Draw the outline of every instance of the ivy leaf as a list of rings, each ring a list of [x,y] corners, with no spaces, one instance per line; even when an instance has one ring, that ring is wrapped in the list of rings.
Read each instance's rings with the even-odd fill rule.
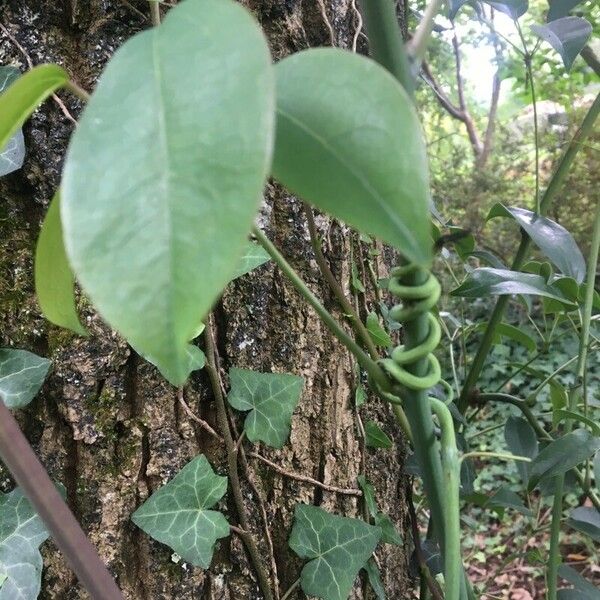
[[[266,40],[250,14],[238,3],[228,0],[186,0],[170,10],[162,25],[135,35],[116,52],[103,73],[72,138],[61,188],[61,211],[67,255],[80,284],[101,315],[138,350],[151,358],[173,385],[182,385],[189,373],[187,344],[223,287],[234,274],[261,198],[271,153],[273,120],[273,70]]]
[[[25,145],[22,131],[19,129],[9,140],[5,147],[0,149],[0,176],[6,175],[18,169],[22,166],[25,155]],[[22,74],[18,68],[11,66],[0,66],[0,94],[4,91]]]
[[[381,529],[370,525],[361,520],[333,515],[318,507],[296,504],[294,523],[289,541],[291,549],[302,558],[311,559],[302,569],[300,580],[302,589],[307,595],[315,596],[324,600],[347,600],[359,570],[364,567],[375,548],[381,536]]]
[[[389,348],[392,344],[392,341],[389,335],[381,325],[378,317],[376,313],[372,311],[367,315],[366,326],[372,340],[378,346]]]
[[[549,10],[547,16],[547,20],[548,22],[557,20],[568,15],[569,12],[576,6],[582,3],[584,0],[549,0]]]
[[[568,524],[573,528],[589,536],[595,541],[600,543],[600,512],[594,507],[588,507],[582,506],[572,510],[569,516]]]
[[[563,474],[592,456],[600,447],[600,437],[595,437],[588,431],[583,429],[577,429],[553,441],[538,454],[530,465],[530,478],[528,488],[533,489],[542,480]]]
[[[483,0],[495,9],[507,15],[516,21],[527,12],[529,6],[528,4],[528,0]]]
[[[580,284],[584,279],[586,274],[586,267],[584,257],[572,236],[564,227],[552,220],[525,209],[514,207],[507,207],[499,203],[490,210],[487,219],[502,216],[512,218],[519,224],[532,240],[563,274],[573,278]]]
[[[504,435],[507,446],[513,455],[518,456],[525,456],[533,459],[538,453],[538,441],[535,432],[529,423],[522,417],[516,417],[512,416],[507,419],[504,431]],[[516,461],[517,469],[526,485],[529,479],[530,464],[520,461]]]
[[[392,447],[393,443],[391,439],[380,428],[375,421],[370,420],[365,422],[364,426],[365,434],[365,442],[367,447],[376,448],[382,448],[386,449]]]
[[[400,546],[403,545],[403,541],[393,522],[389,516],[382,512],[377,512],[374,517],[374,522],[376,526],[380,527],[382,531],[381,542]]]
[[[539,24],[535,24],[531,26],[531,30],[539,37],[550,44],[560,55],[567,71],[571,69],[573,63],[590,38],[593,30],[591,24],[585,19],[575,16],[566,16],[543,25]]]
[[[27,72],[14,81],[0,96],[0,148],[5,148],[12,136],[16,134],[27,119],[42,102],[69,80],[68,74],[59,65],[46,64],[37,66]]]
[[[43,563],[39,547],[49,536],[42,521],[20,489],[16,489],[8,494],[0,493],[0,575],[5,577],[4,582],[0,581],[0,600],[34,600],[39,596]]]
[[[244,430],[249,440],[254,442],[260,440],[272,447],[279,448],[283,446],[289,437],[292,415],[299,401],[304,378],[289,374],[263,373],[250,370],[232,368],[229,373],[231,389],[228,398],[229,404],[236,409],[242,411],[252,411],[247,415],[244,425]]]
[[[270,255],[260,245],[253,242],[248,242],[243,255],[239,261],[234,274],[231,279],[235,279],[249,273],[270,260]]]
[[[367,575],[371,587],[376,596],[377,600],[386,600],[385,592],[381,578],[379,569],[374,559],[371,557],[363,567]]]
[[[47,375],[51,362],[27,351],[4,348],[0,350],[0,398],[8,408],[13,409],[23,408],[31,402],[40,389]]]
[[[209,569],[216,540],[229,535],[229,525],[222,513],[209,509],[222,498],[227,489],[227,478],[216,475],[205,456],[200,455],[187,464],[171,481],[156,492],[132,515],[133,522],[151,537],[169,546],[186,561],[195,566]]]
[[[543,277],[537,275],[508,270],[483,267],[473,270],[459,287],[452,291],[451,295],[471,298],[475,298],[499,295],[535,295],[552,298],[561,302],[568,306],[573,306],[572,302],[557,288],[547,284]]]
[[[302,51],[280,61],[275,67],[277,82],[277,120],[273,175],[290,190],[315,206],[365,233],[374,235],[394,246],[415,264],[428,265],[432,257],[429,209],[429,180],[426,151],[422,131],[414,105],[399,83],[382,67],[366,57],[337,49],[320,48]]]
[[[57,191],[50,204],[38,238],[35,259],[35,286],[39,304],[45,317],[52,323],[71,330],[81,335],[87,334],[80,322],[77,312],[74,293],[74,277],[64,249],[62,226],[60,218],[60,193]]]

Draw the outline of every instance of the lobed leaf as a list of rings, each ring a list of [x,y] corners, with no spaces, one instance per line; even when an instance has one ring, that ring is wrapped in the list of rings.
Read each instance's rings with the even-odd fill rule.
[[[294,523],[289,541],[291,549],[302,558],[311,559],[303,568],[300,579],[302,589],[307,595],[315,596],[324,600],[347,600],[359,570],[364,567],[375,548],[381,536],[381,529],[370,525],[361,520],[333,515],[318,507],[296,504]]]
[[[289,374],[263,373],[250,370],[232,368],[229,373],[231,389],[227,399],[230,405],[240,411],[250,411],[245,420],[244,429],[249,440],[254,442],[260,440],[272,447],[279,448],[283,446],[289,437],[291,425],[291,418],[300,398],[304,378]]]
[[[41,577],[43,564],[39,547],[49,536],[42,521],[20,489],[16,489],[7,494],[0,493],[0,578],[5,577],[0,583],[0,600],[34,600],[38,597],[41,586]]]
[[[216,475],[205,456],[200,455],[187,464],[171,481],[156,492],[132,515],[133,522],[154,539],[169,546],[186,561],[195,566],[200,566],[207,569],[210,565],[216,540],[229,535],[229,524],[220,512],[209,509],[222,498],[227,489],[227,478]]]
[[[8,408],[13,409],[23,408],[31,402],[40,389],[45,379],[51,364],[50,360],[43,358],[24,350],[20,350],[4,348],[0,350],[0,399]]]
[[[394,246],[413,262],[426,266],[431,262],[432,254],[429,211],[429,181],[426,151],[418,116],[410,99],[401,86],[387,71],[370,59],[343,50],[320,48],[296,53],[276,64],[277,92],[277,120],[273,175],[290,190],[315,206],[365,233],[374,235]]]
[[[189,374],[188,344],[219,293],[234,274],[259,203],[270,160],[273,125],[274,90],[273,71],[265,37],[247,10],[232,0],[186,0],[170,10],[162,25],[134,36],[117,51],[106,68],[72,138],[63,177],[61,210],[67,254],[79,282],[102,316],[142,354],[150,357],[172,384],[181,385]]]

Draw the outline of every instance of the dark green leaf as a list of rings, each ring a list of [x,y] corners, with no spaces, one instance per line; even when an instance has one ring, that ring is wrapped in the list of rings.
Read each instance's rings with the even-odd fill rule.
[[[479,268],[472,271],[461,285],[450,293],[451,295],[474,298],[498,295],[511,295],[515,294],[532,295],[537,295],[556,299],[568,305],[572,305],[559,289],[547,284],[541,276],[513,271],[489,268]]]
[[[375,499],[375,489],[373,485],[367,481],[364,475],[359,475],[357,478],[358,483],[363,493],[365,503],[368,511],[371,517],[375,517],[378,511],[377,506]]]
[[[25,155],[25,149],[24,138],[21,130],[18,129],[3,148],[0,145],[0,176],[6,175],[18,169],[22,166]],[[6,90],[21,74],[18,68],[10,66],[0,66],[0,94]]]
[[[295,375],[274,373],[262,373],[244,369],[232,368],[229,373],[231,389],[227,399],[231,406],[241,411],[250,411],[244,423],[244,430],[250,441],[262,441],[273,447],[278,448],[282,447],[289,437],[292,415],[299,401],[304,379]]]
[[[366,325],[369,333],[375,345],[388,348],[388,347],[392,346],[392,341],[389,335],[381,325],[378,316],[375,312],[370,312],[367,317]]]
[[[363,232],[377,236],[396,247],[413,262],[428,266],[432,257],[429,210],[429,182],[426,152],[422,132],[414,105],[401,86],[387,71],[374,62],[362,56],[341,50],[321,48],[303,51],[281,61],[276,65],[277,85],[277,121],[273,173],[284,185],[307,201]]]
[[[571,420],[586,425],[591,431],[595,436],[600,436],[600,425],[592,419],[578,412],[565,409],[558,410],[557,416],[559,420]]]
[[[364,389],[362,385],[358,385],[355,392],[355,406],[358,408],[364,404],[366,402],[367,398],[367,394]]]
[[[86,331],[80,323],[77,312],[74,293],[74,277],[67,258],[64,248],[62,226],[60,216],[60,193],[57,192],[50,204],[38,238],[35,259],[35,285],[38,301],[44,315],[50,322],[73,331],[81,335],[86,335]]]
[[[42,102],[69,80],[67,73],[59,65],[46,64],[35,67],[14,81],[7,90],[0,94],[0,148],[4,148],[12,137],[22,126],[27,119]]]
[[[40,590],[42,569],[43,565],[39,546],[49,537],[44,524],[19,488],[8,494],[0,493],[0,574],[5,576],[4,582],[0,582],[0,600],[34,600],[38,597]]]
[[[488,4],[498,11],[502,12],[510,17],[514,20],[516,20],[526,13],[529,7],[528,0],[503,0],[499,1],[487,0],[483,0]]]
[[[569,232],[562,226],[546,217],[538,216],[533,212],[525,209],[513,207],[506,207],[501,204],[496,204],[489,212],[488,219],[500,216],[507,216],[515,219],[539,248],[556,266],[563,274],[573,278],[580,284],[584,279],[586,274],[586,267],[584,258],[577,244]]]
[[[448,18],[453,21],[455,17],[461,7],[470,2],[470,0],[449,0],[448,9]]]
[[[530,352],[535,352],[537,348],[537,345],[534,339],[525,331],[509,324],[505,323],[500,323],[496,329],[496,338],[493,343],[501,343],[501,337],[507,337],[517,342],[525,347]],[[483,330],[487,327],[487,323],[481,323],[477,325],[476,330]]]
[[[229,525],[224,516],[219,512],[209,509],[222,498],[227,489],[227,478],[216,475],[205,456],[200,455],[187,464],[170,482],[162,487],[149,498],[132,516],[133,522],[150,536],[170,547],[187,562],[207,569],[210,565],[216,540],[229,535]]]
[[[530,425],[524,418],[511,416],[507,420],[504,432],[505,439],[507,446],[513,455],[529,457],[533,459],[538,453],[538,441],[535,432]],[[528,482],[530,470],[529,464],[521,461],[516,461],[517,468],[524,482]]]
[[[552,418],[553,426],[555,429],[561,420],[560,411],[568,404],[568,397],[567,392],[563,386],[552,378],[549,382],[550,386],[550,398],[552,406],[552,411],[553,415]]]
[[[0,398],[8,408],[14,409],[22,408],[31,402],[40,389],[47,375],[51,362],[27,351],[4,348],[0,350]]]
[[[565,564],[561,564],[558,569],[559,576],[575,586],[575,589],[583,594],[586,600],[600,600],[600,590],[597,588],[583,577],[573,568]],[[583,600],[580,595],[578,600]]]
[[[365,422],[364,426],[365,434],[365,442],[367,447],[376,448],[389,448],[393,445],[392,441],[381,429],[374,421],[370,420]]]
[[[367,575],[371,587],[376,596],[377,600],[386,600],[385,592],[377,564],[373,558],[370,558],[364,566],[363,568]]]
[[[249,273],[270,260],[270,255],[258,244],[252,242],[248,242],[243,255],[238,264],[232,279],[235,279]]]
[[[484,262],[491,267],[499,269],[507,269],[506,265],[496,256],[492,253],[488,251],[482,250],[477,251],[473,251],[469,253],[470,257],[476,258]]]
[[[572,510],[569,517],[568,524],[575,529],[584,533],[589,536],[594,540],[600,543],[600,512],[594,507],[586,507],[582,506]]]
[[[381,538],[381,542],[400,546],[403,545],[403,541],[394,524],[390,517],[382,512],[379,512],[374,515],[374,521],[375,525],[381,528],[382,533]]]
[[[593,465],[595,482],[598,489],[600,489],[600,451],[598,451],[595,455]]]
[[[547,20],[548,22],[556,20],[561,18],[567,16],[572,9],[576,6],[582,3],[585,0],[549,0],[549,10],[547,16]]]
[[[486,506],[492,508],[500,507],[501,508],[508,508],[516,510],[526,516],[533,516],[532,510],[525,506],[521,498],[514,492],[504,485],[496,491],[486,502]]]
[[[535,24],[531,26],[532,31],[542,39],[549,43],[560,55],[567,71],[569,71],[576,58],[583,49],[590,38],[592,34],[592,25],[586,20],[576,16],[568,16],[553,21],[543,25],[539,24]]]
[[[352,519],[331,514],[317,507],[300,504],[296,506],[294,523],[289,541],[290,548],[302,558],[310,559],[301,572],[301,587],[306,594],[327,600],[347,600],[359,570],[364,567],[375,548],[381,536],[381,528],[372,526],[359,519]]]
[[[530,474],[529,489],[533,489],[541,480],[563,474],[592,456],[600,447],[600,437],[594,437],[588,430],[578,429],[552,442],[541,451],[530,465]]]
[[[62,186],[61,212],[67,253],[79,282],[102,316],[143,354],[149,356],[173,385],[182,385],[189,372],[187,345],[219,293],[234,274],[261,198],[271,150],[273,119],[273,73],[267,44],[256,22],[242,6],[229,0],[187,0],[169,11],[162,25],[135,35],[116,52],[106,68],[71,140]]]

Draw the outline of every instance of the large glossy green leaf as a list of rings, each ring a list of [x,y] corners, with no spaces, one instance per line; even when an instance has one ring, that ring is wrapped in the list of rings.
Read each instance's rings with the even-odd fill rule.
[[[22,131],[18,129],[4,147],[0,146],[0,176],[6,175],[18,169],[22,166],[25,155],[25,145]],[[0,95],[22,74],[18,68],[11,66],[0,66]]]
[[[563,474],[592,456],[600,447],[600,438],[594,436],[588,431],[584,429],[577,429],[552,442],[541,451],[534,459],[530,465],[530,472],[529,489],[533,489],[541,480]]]
[[[504,435],[507,446],[513,455],[518,456],[525,456],[533,459],[538,453],[538,441],[535,433],[530,424],[524,418],[511,416],[507,420],[504,431]],[[527,484],[530,470],[529,464],[521,461],[516,461],[517,468],[525,484]]]
[[[250,411],[243,426],[249,441],[262,441],[273,447],[278,448],[282,447],[289,438],[291,417],[299,401],[304,378],[289,374],[269,373],[262,373],[244,369],[232,368],[229,373],[231,389],[228,398],[228,403],[239,411]]]
[[[229,524],[220,512],[209,509],[222,498],[227,489],[227,478],[216,475],[205,456],[200,455],[187,464],[171,481],[156,492],[132,515],[133,522],[153,538],[169,546],[186,561],[193,565],[209,568],[216,540],[229,535]]]
[[[548,22],[557,20],[568,15],[571,10],[576,6],[582,3],[585,0],[549,0],[549,10],[547,16],[547,20]]]
[[[370,525],[362,520],[337,516],[317,507],[300,504],[296,506],[294,523],[289,541],[291,549],[302,558],[311,559],[302,569],[300,580],[302,589],[308,595],[327,600],[347,600],[359,570],[364,566],[374,550],[381,536],[381,529]]]
[[[49,536],[43,523],[21,491],[17,489],[7,494],[0,493],[0,580],[4,578],[0,585],[0,600],[36,600],[40,591],[42,569],[43,565],[39,547]]]
[[[483,267],[473,270],[459,287],[452,291],[450,295],[473,298],[501,295],[511,295],[515,294],[543,296],[558,300],[569,306],[573,305],[564,294],[557,288],[547,284],[544,278],[538,275],[507,270]]]
[[[277,89],[277,121],[273,173],[286,187],[307,201],[367,234],[372,234],[395,246],[411,260],[423,265],[429,264],[432,255],[429,212],[429,182],[426,152],[421,127],[413,104],[399,83],[378,64],[362,56],[336,49],[313,49],[294,54],[276,65]]]
[[[0,400],[9,408],[13,409],[22,408],[31,402],[41,387],[47,375],[51,362],[47,359],[43,358],[24,350],[4,348],[0,350]]]
[[[569,71],[573,63],[588,41],[592,34],[592,26],[587,20],[576,16],[566,16],[548,23],[544,25],[540,24],[535,24],[531,26],[532,31],[539,37],[547,42],[558,52],[562,59],[566,70]]]
[[[106,68],[72,138],[63,179],[61,209],[67,253],[79,282],[102,316],[143,354],[151,356],[162,372],[175,386],[183,383],[188,373],[187,344],[223,287],[234,274],[260,201],[271,153],[274,105],[272,67],[266,42],[257,24],[242,6],[230,0],[186,0],[170,10],[162,25],[134,36],[117,51]]]
[[[45,317],[54,324],[70,329],[84,336],[86,332],[79,320],[75,303],[74,290],[74,277],[64,249],[62,226],[60,218],[60,193],[57,192],[50,204],[38,238],[35,259],[35,285],[38,301]]]
[[[69,79],[68,74],[59,65],[47,64],[35,67],[17,79],[4,93],[0,94],[0,148],[4,148],[11,138],[21,127],[27,119],[42,102],[55,91],[64,85]]]
[[[490,211],[488,219],[500,216],[507,216],[516,220],[518,224],[522,227],[533,241],[564,275],[571,277],[580,283],[584,280],[586,273],[586,267],[584,257],[572,236],[564,227],[552,220],[542,216],[538,216],[533,212],[525,209],[514,207],[507,207],[501,204],[496,204]]]
[[[572,510],[569,516],[568,524],[575,529],[584,533],[596,541],[600,543],[600,513],[597,508],[593,507],[581,506]]]

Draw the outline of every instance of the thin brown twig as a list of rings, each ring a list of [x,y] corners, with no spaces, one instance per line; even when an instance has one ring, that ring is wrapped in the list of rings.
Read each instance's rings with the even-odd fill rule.
[[[265,457],[255,452],[247,452],[248,456],[260,460],[282,475],[292,479],[310,484],[321,488],[329,492],[360,497],[362,495],[362,491],[358,489],[348,488],[342,488],[321,482],[311,477],[304,475],[288,471]]]
[[[202,419],[194,413],[185,400],[183,387],[179,387],[177,391],[177,395],[179,403],[182,407],[190,419],[197,423],[207,432],[221,443],[225,443],[223,437],[218,434],[206,421]]]

